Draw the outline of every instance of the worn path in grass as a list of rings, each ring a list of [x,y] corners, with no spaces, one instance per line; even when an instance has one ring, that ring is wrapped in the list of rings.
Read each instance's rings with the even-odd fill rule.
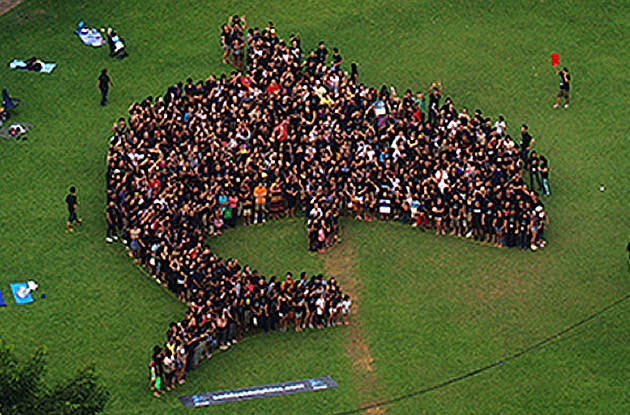
[[[351,323],[348,327],[348,341],[346,345],[346,351],[353,364],[357,383],[363,385],[359,388],[362,392],[362,406],[369,403],[368,399],[372,396],[377,379],[373,364],[373,359],[366,341],[360,317],[361,293],[362,285],[354,266],[355,255],[350,240],[346,240],[335,246],[324,255],[324,266],[326,278],[336,278],[343,290],[349,294],[353,302],[351,317]],[[368,414],[385,414],[384,409],[376,407],[367,411]]]

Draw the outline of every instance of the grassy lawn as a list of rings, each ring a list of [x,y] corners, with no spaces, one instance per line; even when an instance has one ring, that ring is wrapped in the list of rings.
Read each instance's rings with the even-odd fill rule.
[[[25,355],[41,344],[48,348],[50,376],[61,376],[90,361],[96,364],[112,394],[107,413],[186,413],[177,395],[329,375],[341,386],[336,390],[224,405],[196,412],[231,413],[334,413],[419,390],[499,360],[575,323],[627,293],[630,288],[624,250],[629,238],[630,148],[627,118],[630,53],[630,6],[624,1],[447,2],[377,1],[250,2],[202,1],[105,2],[27,0],[0,18],[0,86],[23,100],[12,119],[36,125],[26,143],[0,140],[0,287],[9,306],[0,310],[0,337]],[[219,254],[237,257],[268,275],[283,275],[286,270],[337,273],[354,287],[360,306],[352,328],[255,336],[202,364],[176,392],[157,400],[148,392],[149,347],[163,340],[168,322],[180,318],[186,308],[131,263],[121,246],[104,244],[105,159],[111,125],[135,99],[162,94],[170,83],[231,71],[221,63],[218,26],[232,13],[245,14],[252,27],[274,22],[282,38],[299,31],[306,51],[320,40],[339,48],[346,62],[358,62],[360,77],[367,85],[395,85],[399,91],[425,89],[438,78],[458,107],[479,108],[490,117],[503,114],[513,135],[524,122],[537,140],[536,149],[550,159],[552,195],[545,203],[550,219],[547,248],[534,253],[497,249],[450,237],[438,237],[396,224],[343,221],[344,242],[326,254],[308,255],[303,223],[297,219],[232,231],[208,242]],[[451,386],[387,406],[383,411],[393,414],[426,413],[622,414],[630,412],[630,361],[627,357],[630,303],[626,302],[542,349]],[[129,60],[110,60],[105,49],[85,47],[73,33],[80,18],[96,28],[112,24],[129,44]],[[572,76],[571,109],[551,110],[559,80],[548,64],[550,51],[559,51]],[[9,297],[8,282],[36,279],[47,298],[18,308]],[[78,186],[79,212],[85,223],[72,235],[64,233],[65,195],[70,184]],[[59,64],[51,75],[11,71],[7,65],[12,59],[33,56]],[[106,66],[114,83],[108,107],[100,108],[96,77]],[[357,364],[357,343],[372,361],[365,368]]]

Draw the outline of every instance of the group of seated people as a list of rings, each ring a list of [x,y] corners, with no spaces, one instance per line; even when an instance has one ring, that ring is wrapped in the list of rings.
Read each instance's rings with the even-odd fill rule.
[[[318,277],[301,282],[269,280],[235,261],[218,258],[207,245],[206,236],[219,233],[227,226],[262,223],[269,217],[292,216],[298,208],[304,212],[311,250],[323,251],[338,239],[339,218],[343,213],[361,220],[397,220],[423,228],[434,228],[437,234],[452,233],[503,246],[534,250],[544,245],[543,230],[548,221],[539,195],[524,183],[523,172],[529,165],[533,140],[523,125],[520,147],[510,137],[506,123],[501,119],[494,124],[478,110],[471,114],[465,108],[458,112],[450,98],[441,103],[442,83],[431,85],[427,104],[423,93],[398,95],[394,88],[373,89],[359,82],[355,64],[349,73],[342,70],[343,60],[335,48],[331,58],[323,41],[303,59],[300,36],[291,36],[288,42],[279,39],[271,25],[263,30],[254,27],[247,33],[246,70],[199,81],[174,84],[161,96],[130,105],[128,121],[122,118],[114,124],[108,157],[107,182],[108,239],[119,233],[135,260],[142,263],[152,275],[190,305],[184,320],[171,326],[165,351],[155,352],[158,368],[169,351],[184,368],[192,367],[212,347],[225,347],[247,331],[279,327],[283,329],[293,320],[297,328],[335,323],[347,299],[334,282]]]

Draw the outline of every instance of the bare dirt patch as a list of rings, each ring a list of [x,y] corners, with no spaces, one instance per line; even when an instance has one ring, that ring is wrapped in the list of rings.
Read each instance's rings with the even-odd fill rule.
[[[18,5],[24,1],[22,0],[0,0],[0,16],[7,12]]]
[[[373,361],[369,348],[366,342],[360,319],[361,295],[361,283],[355,271],[354,262],[355,257],[350,241],[346,240],[330,250],[324,257],[325,274],[327,278],[334,277],[350,296],[353,302],[350,324],[347,328],[349,333],[349,340],[346,346],[346,352],[352,363],[356,376],[363,385],[364,396],[370,396],[377,381],[377,377],[374,370]],[[366,413],[374,415],[385,414],[384,408],[379,407],[369,409]],[[362,405],[372,403],[362,401]]]

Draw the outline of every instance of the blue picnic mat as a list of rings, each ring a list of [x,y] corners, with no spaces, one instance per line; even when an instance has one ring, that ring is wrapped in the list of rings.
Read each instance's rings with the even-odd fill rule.
[[[1,290],[0,293],[0,306],[7,306],[7,305],[4,299],[3,298]]]
[[[31,293],[23,297],[18,294],[21,289],[28,290],[28,286],[26,282],[21,282],[19,283],[11,283],[10,286],[15,302],[19,305],[26,304],[33,302],[33,298]]]
[[[15,59],[13,61],[9,63],[10,69],[26,70],[26,64],[23,60]],[[51,73],[55,68],[57,66],[56,63],[44,63],[42,66],[41,70],[34,72],[47,73]]]

